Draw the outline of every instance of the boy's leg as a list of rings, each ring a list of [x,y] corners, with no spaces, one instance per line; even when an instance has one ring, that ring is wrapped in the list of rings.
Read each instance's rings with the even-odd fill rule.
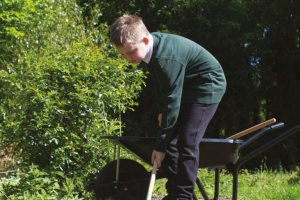
[[[192,199],[193,196],[194,184],[196,180],[199,162],[199,145],[207,127],[215,112],[217,110],[218,104],[182,104],[181,110],[176,127],[177,129],[176,131],[178,136],[177,147],[178,149],[177,172],[172,180],[174,184],[174,191],[170,191],[170,199],[174,199],[178,200],[183,199]]]
[[[166,153],[165,158],[162,163],[162,167],[165,175],[166,175],[167,181],[165,186],[168,194],[171,194],[174,190],[175,184],[174,186],[176,176],[177,174],[177,165],[178,155],[177,141],[177,137],[176,137],[172,139],[166,150]]]

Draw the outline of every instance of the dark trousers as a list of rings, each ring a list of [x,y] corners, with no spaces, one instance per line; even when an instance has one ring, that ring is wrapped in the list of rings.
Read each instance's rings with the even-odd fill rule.
[[[192,199],[195,181],[196,181],[199,162],[199,145],[204,135],[206,129],[209,123],[217,109],[218,104],[182,104],[179,116],[176,124],[174,128],[174,134],[171,141],[166,150],[166,156],[162,164],[162,168],[166,175],[168,180],[166,184],[168,195],[166,199],[175,200]]]

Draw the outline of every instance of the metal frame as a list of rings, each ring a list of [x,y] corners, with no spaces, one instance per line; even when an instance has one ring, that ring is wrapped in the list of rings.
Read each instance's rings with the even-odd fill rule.
[[[115,183],[118,183],[119,181],[120,161],[120,154],[121,150],[119,149],[121,149],[120,144],[115,143],[114,146],[114,153],[113,151],[114,156],[114,160],[117,160],[116,171]]]
[[[300,125],[298,125],[280,134],[274,138],[262,144],[258,147],[252,151],[241,157],[236,164],[232,164],[226,167],[227,170],[231,173],[233,178],[232,193],[232,200],[237,200],[238,194],[238,176],[241,166],[258,155],[264,152],[272,147],[277,144],[281,142],[292,135],[298,132],[300,132]],[[275,130],[283,127],[285,123],[279,123],[263,129],[253,136],[248,139],[245,142],[244,141],[240,147],[241,151],[258,139],[260,138],[267,133],[273,130]],[[219,197],[219,186],[220,168],[215,168],[215,183],[214,198],[212,199],[217,200]],[[197,177],[196,183],[204,199],[205,200],[209,200],[209,198],[200,179],[198,178]]]

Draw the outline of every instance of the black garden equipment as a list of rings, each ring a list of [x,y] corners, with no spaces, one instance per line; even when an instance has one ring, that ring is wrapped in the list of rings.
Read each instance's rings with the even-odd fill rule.
[[[209,168],[215,170],[215,178],[214,183],[215,187],[213,200],[219,199],[219,186],[220,170],[223,169],[227,170],[231,173],[233,178],[232,193],[232,199],[237,200],[238,188],[238,176],[241,166],[250,160],[269,149],[273,146],[279,143],[288,137],[300,131],[300,125],[294,127],[279,134],[273,135],[268,135],[268,140],[261,143],[251,150],[247,147],[255,145],[260,138],[268,133],[280,128],[284,127],[284,123],[275,123],[276,119],[272,119],[245,130],[226,139],[204,138],[200,144],[200,149],[201,155],[199,158],[199,168]],[[102,168],[97,177],[94,189],[97,200],[145,200],[147,193],[151,172],[148,172],[138,161],[127,159],[120,158],[120,150],[121,146],[128,150],[139,157],[146,163],[151,164],[151,155],[156,138],[152,137],[124,136],[106,136],[102,138],[108,139],[113,141],[115,145],[115,159]],[[199,177],[196,179],[196,184],[204,200],[210,200]],[[164,173],[160,168],[157,172],[157,179],[164,178]],[[250,133],[254,133],[253,135],[244,140],[239,138]]]

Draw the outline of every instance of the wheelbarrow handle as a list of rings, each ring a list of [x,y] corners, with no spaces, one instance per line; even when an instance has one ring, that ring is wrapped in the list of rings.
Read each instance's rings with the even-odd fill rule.
[[[249,138],[240,146],[240,150],[244,149],[246,147],[252,143],[252,142],[257,140],[267,133],[271,131],[273,131],[280,128],[284,127],[284,123],[280,122],[282,123],[278,123],[274,125],[272,125],[261,130],[254,135]]]
[[[276,122],[276,120],[277,119],[273,118],[271,119],[270,119],[266,121],[249,128],[240,132],[229,137],[226,139],[237,139],[242,137],[248,134],[263,128],[272,124]]]
[[[151,200],[154,187],[156,176],[157,168],[157,164],[158,163],[154,162],[153,167],[151,174],[149,186],[147,195],[146,200]]]

